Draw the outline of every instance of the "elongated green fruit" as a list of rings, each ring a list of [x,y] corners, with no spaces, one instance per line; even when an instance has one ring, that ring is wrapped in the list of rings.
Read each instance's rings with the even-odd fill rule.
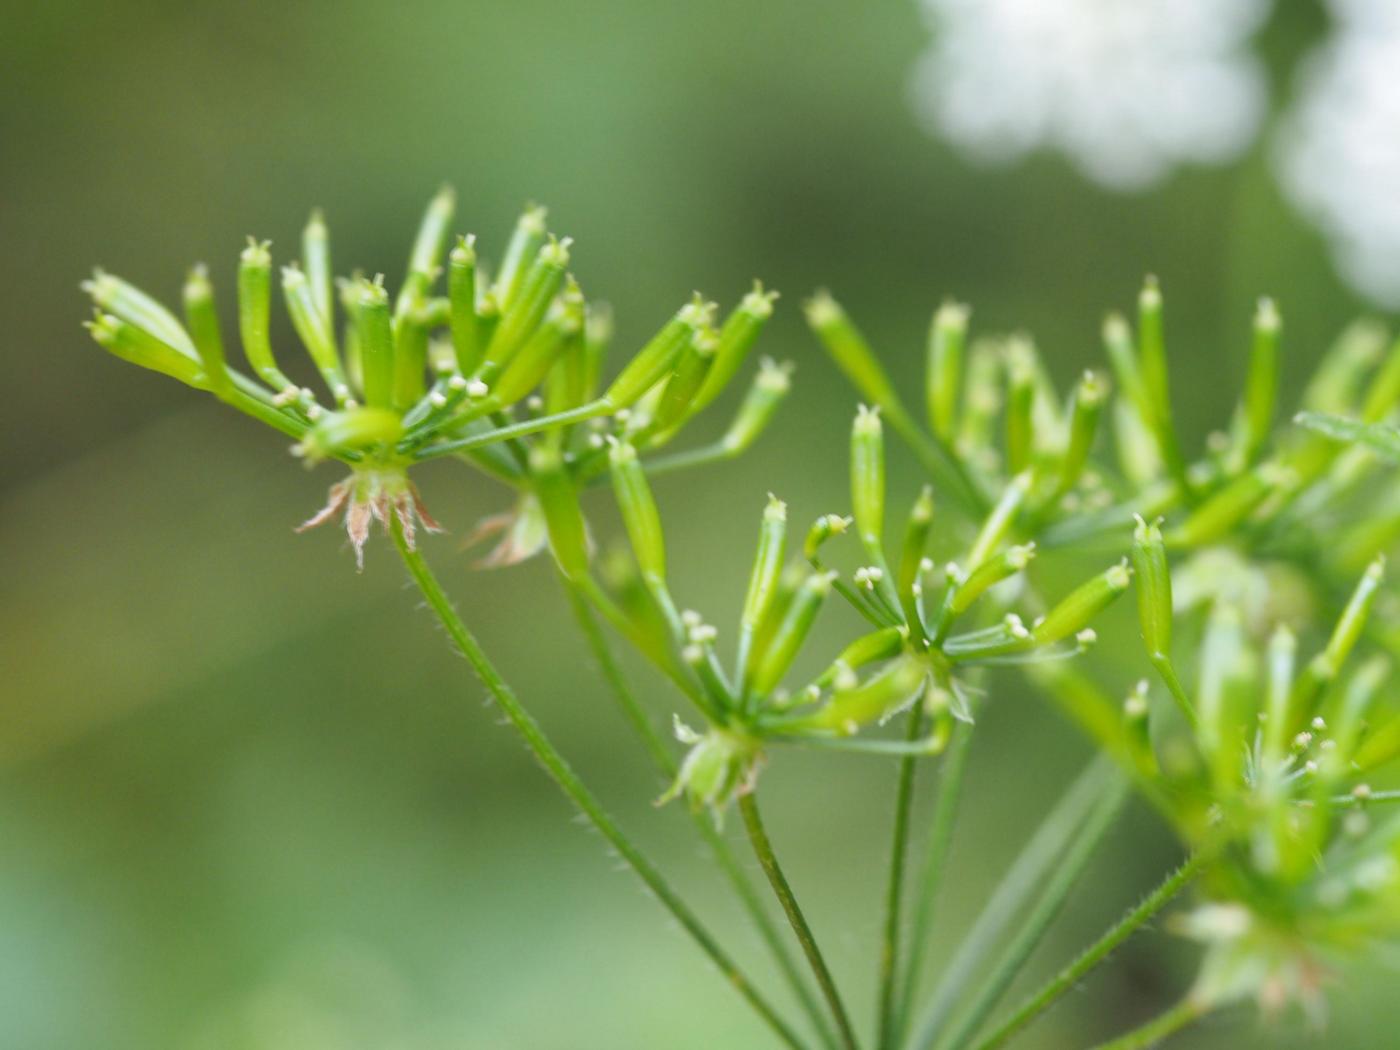
[[[1132,564],[1135,571],[1140,630],[1149,655],[1169,655],[1171,648],[1173,617],[1172,590],[1165,545],[1158,523],[1149,523],[1138,517],[1131,554]]]
[[[585,579],[589,570],[589,547],[587,533],[575,486],[565,470],[560,452],[549,445],[538,445],[530,451],[530,472],[545,519],[551,549],[560,570],[568,581]]]
[[[774,310],[774,302],[779,295],[775,292],[765,292],[760,283],[756,282],[754,288],[726,318],[720,330],[714,359],[699,390],[689,408],[688,415],[694,415],[709,405],[726,387],[742,364]]]
[[[1129,586],[1131,575],[1126,565],[1118,564],[1083,584],[1058,604],[1041,620],[1032,627],[1031,634],[1035,646],[1047,646],[1071,636],[1089,626],[1094,617],[1115,600]]]
[[[293,326],[322,378],[338,403],[343,404],[351,395],[329,327],[323,320],[315,301],[312,286],[306,274],[293,265],[282,269],[282,285],[284,297]]]
[[[1077,484],[1084,471],[1096,437],[1103,406],[1107,399],[1109,391],[1107,379],[1092,371],[1085,371],[1073,392],[1068,433],[1064,454],[1061,459],[1057,489],[1058,494],[1067,493]]]
[[[779,684],[794,660],[832,586],[836,574],[828,572],[810,574],[798,589],[767,645],[755,653],[757,663],[751,689],[759,696],[766,696]]]
[[[925,686],[929,672],[924,661],[912,655],[906,655],[890,663],[877,674],[851,688],[837,691],[827,705],[810,720],[814,728],[832,729],[845,735],[853,735],[861,726],[871,723],[915,699]]]
[[[333,290],[334,281],[330,250],[329,231],[321,211],[314,209],[302,233],[302,259],[313,300],[322,322],[334,341],[334,325],[335,319]]]
[[[514,302],[523,282],[525,274],[545,242],[547,210],[542,207],[529,205],[519,218],[508,242],[494,290],[503,310],[508,309]]]
[[[359,348],[363,389],[366,404],[373,407],[390,407],[393,399],[394,371],[394,344],[387,294],[381,284],[361,278],[357,284],[355,313],[357,341]]]
[[[201,265],[191,270],[185,282],[182,295],[188,329],[199,356],[200,362],[213,390],[224,397],[232,387],[213,291],[205,268]]]
[[[650,583],[663,583],[666,576],[666,558],[663,532],[655,501],[634,447],[626,442],[614,441],[610,453],[610,465],[614,491],[633,550],[644,578]]]
[[[991,587],[1025,569],[1036,553],[1035,543],[1030,544],[1013,546],[984,561],[955,588],[949,600],[950,611],[955,615],[961,615]]]
[[[946,301],[934,314],[929,330],[925,379],[927,409],[930,427],[934,433],[950,445],[956,433],[965,343],[970,309],[962,304]]]
[[[653,418],[653,427],[662,434],[683,420],[690,412],[717,359],[717,352],[720,341],[718,335],[708,328],[698,328],[693,331],[690,341],[679,357],[674,371],[665,384]]]
[[[115,356],[127,361],[172,377],[197,388],[202,388],[205,384],[199,363],[146,331],[113,315],[100,312],[86,326],[96,342]]]
[[[924,485],[909,514],[900,556],[896,586],[896,591],[910,628],[922,637],[923,627],[917,600],[922,596],[919,575],[922,570],[934,513],[933,486]]]
[[[1007,468],[1014,475],[1030,467],[1034,445],[1034,414],[1037,385],[1034,351],[1026,340],[1018,338],[1009,343],[1007,352],[1008,396],[1005,421]]]
[[[258,242],[251,240],[241,255],[238,280],[239,330],[245,356],[256,373],[277,392],[282,393],[295,387],[277,366],[270,343],[270,289],[271,259],[268,242]]]
[[[834,298],[824,291],[819,291],[805,306],[806,320],[826,347],[833,360],[861,394],[877,406],[892,410],[901,403],[889,378],[867,341]]]
[[[449,314],[451,335],[459,372],[466,376],[472,375],[481,361],[483,352],[477,308],[477,261],[474,236],[469,235],[461,238],[449,254],[448,271]]]
[[[189,335],[176,317],[163,305],[137,287],[114,275],[98,270],[90,280],[83,282],[82,287],[101,310],[147,332],[162,342],[194,360],[198,359],[198,353]]]
[[[1243,413],[1245,424],[1245,452],[1247,460],[1252,460],[1267,441],[1272,428],[1278,387],[1278,352],[1281,323],[1276,306],[1271,299],[1265,298],[1259,301],[1253,323],[1253,339],[1244,395]]]
[[[604,394],[604,399],[619,408],[630,406],[643,396],[674,367],[675,363],[690,341],[693,331],[709,322],[709,305],[696,300],[681,308],[623,369]]]
[[[569,260],[569,237],[559,241],[552,241],[540,249],[522,281],[518,293],[504,310],[486,351],[486,369],[492,370],[504,367],[534,333],[544,319],[552,302],[562,287]]]
[[[752,641],[769,610],[778,590],[786,549],[787,519],[786,503],[770,495],[761,523],[758,543],[741,614],[738,665],[741,680],[748,680]]]
[[[737,453],[747,450],[771,422],[778,408],[791,389],[790,366],[764,359],[733,421],[722,439],[722,444],[728,452]]]
[[[885,501],[885,466],[883,433],[878,410],[861,405],[852,426],[850,444],[850,477],[853,514],[860,540],[873,558],[882,562]]]

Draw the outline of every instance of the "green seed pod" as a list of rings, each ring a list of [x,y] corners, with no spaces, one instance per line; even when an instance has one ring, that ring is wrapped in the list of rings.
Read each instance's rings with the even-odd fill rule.
[[[505,366],[536,331],[544,320],[552,302],[562,287],[569,260],[570,238],[552,241],[539,250],[522,281],[518,293],[506,308],[486,350],[484,369],[491,376]]]
[[[934,314],[929,330],[925,376],[928,419],[931,430],[947,444],[953,441],[956,431],[965,342],[970,310],[966,305],[946,301]]]
[[[926,662],[912,655],[906,655],[893,661],[877,674],[851,688],[837,691],[828,704],[812,718],[809,724],[816,728],[829,729],[845,735],[854,735],[859,728],[915,701],[926,686],[929,673]]]
[[[1263,755],[1274,765],[1284,757],[1289,739],[1290,715],[1290,697],[1293,689],[1297,644],[1296,637],[1286,625],[1279,625],[1271,636],[1267,652],[1267,685],[1263,734]]]
[[[1109,394],[1108,381],[1093,371],[1085,371],[1075,388],[1070,408],[1070,420],[1066,444],[1060,465],[1057,493],[1062,495],[1072,490],[1082,475],[1094,443],[1103,406]]]
[[[693,332],[687,346],[682,352],[670,377],[663,388],[651,425],[654,431],[664,433],[676,426],[688,415],[717,358],[719,336],[710,328],[697,328]]]
[[[360,407],[341,411],[324,413],[304,437],[295,451],[311,464],[327,458],[389,445],[399,440],[403,433],[402,422],[397,413],[381,407]]]
[[[551,550],[562,575],[575,582],[588,576],[590,562],[588,537],[576,489],[565,468],[559,451],[551,446],[538,445],[531,449],[529,456],[530,474],[545,518]]]
[[[179,321],[167,308],[135,286],[113,275],[97,270],[91,280],[82,283],[82,287],[101,310],[147,333],[193,360],[198,360],[198,353],[191,338]]]
[[[1359,639],[1376,599],[1384,574],[1384,556],[1378,556],[1363,574],[1334,628],[1325,649],[1310,661],[1295,684],[1290,699],[1290,730],[1295,730],[1310,717],[1319,694],[1326,685],[1334,680]]]
[[[1253,338],[1242,408],[1244,423],[1244,450],[1247,461],[1253,460],[1267,441],[1272,429],[1278,384],[1278,348],[1281,323],[1276,306],[1271,299],[1265,298],[1259,301],[1253,321]]]
[[[922,624],[918,609],[918,600],[921,590],[919,578],[931,530],[934,512],[934,502],[932,486],[924,485],[909,514],[900,556],[896,589],[906,620],[910,627],[922,636]]]
[[[893,410],[901,404],[893,386],[868,343],[837,302],[826,291],[819,291],[805,306],[805,315],[809,325],[821,340],[835,363],[864,397],[879,407]]]
[[[744,296],[739,306],[729,314],[720,330],[716,354],[703,383],[690,406],[688,414],[692,416],[707,407],[726,387],[744,361],[773,311],[777,293],[764,291],[760,283],[755,282],[754,290]]]
[[[975,571],[982,563],[988,560],[1005,539],[1028,494],[1031,483],[1031,476],[1028,471],[1012,478],[1002,495],[985,520],[966,559],[968,572]]]
[[[1158,523],[1149,523],[1138,516],[1131,553],[1132,564],[1135,572],[1140,631],[1150,656],[1166,656],[1170,655],[1173,621],[1172,590],[1165,545]]]
[[[764,359],[734,419],[722,439],[723,446],[732,453],[739,453],[748,449],[772,420],[778,408],[791,389],[790,365]]]
[[[241,255],[238,282],[239,330],[245,356],[256,373],[278,393],[295,386],[277,366],[271,346],[269,332],[271,259],[269,249],[270,242],[256,242],[251,240]]]
[[[394,373],[394,344],[387,295],[381,283],[360,278],[356,284],[356,301],[354,311],[364,396],[367,405],[388,408],[393,401]]]
[[[1131,575],[1126,565],[1120,563],[1086,582],[1050,610],[1046,616],[1032,627],[1031,634],[1034,646],[1047,646],[1074,635],[1090,625],[1091,621],[1129,586]]]
[[[580,310],[570,308],[561,303],[555,306],[544,322],[505,368],[493,387],[493,394],[502,405],[511,405],[521,400],[542,382],[571,338],[581,330],[582,318]]]
[[[1013,546],[979,564],[951,593],[948,603],[949,610],[954,616],[961,615],[992,586],[1024,570],[1034,557],[1036,549],[1034,543]]]
[[[330,251],[329,232],[321,211],[317,208],[311,214],[302,236],[302,248],[303,264],[315,306],[327,330],[333,333],[335,320],[333,288],[334,282]]]
[[[405,310],[392,325],[394,343],[393,360],[392,403],[399,412],[407,412],[422,399],[426,391],[425,371],[427,364],[429,332],[422,313],[422,300]]]
[[[497,299],[504,310],[512,306],[523,283],[525,274],[545,242],[547,209],[529,204],[518,220],[508,243],[494,290]]]
[[[1183,489],[1187,489],[1186,466],[1180,452],[1173,421],[1163,326],[1163,304],[1161,292],[1155,277],[1148,276],[1139,297],[1139,363],[1148,410],[1146,420],[1155,436],[1162,459]]]
[[[431,274],[438,268],[449,234],[455,209],[455,193],[450,186],[443,186],[429,203],[417,232],[408,263],[408,273]]]
[[[197,388],[206,388],[206,382],[199,363],[146,331],[113,315],[98,311],[93,321],[87,322],[86,326],[93,337],[102,347],[123,360],[165,374]]]
[[[740,621],[737,664],[741,681],[748,683],[751,672],[751,652],[753,641],[771,606],[778,589],[786,547],[786,504],[771,495],[763,515],[754,563],[750,575]]]
[[[227,366],[225,351],[211,283],[203,266],[199,265],[189,272],[182,295],[188,329],[199,356],[201,366],[213,390],[222,396],[228,393],[233,385]]]
[[[852,427],[850,446],[850,477],[853,514],[860,540],[872,557],[882,562],[885,498],[885,470],[883,434],[878,410],[861,405]]]
[[[1384,325],[1374,319],[1362,318],[1346,327],[1325,354],[1320,364],[1308,382],[1301,399],[1304,410],[1343,415],[1356,415],[1360,387],[1366,375],[1383,356],[1389,336]]]
[[[324,322],[315,304],[311,285],[306,275],[297,266],[289,266],[282,269],[282,286],[285,300],[293,326],[338,404],[343,404],[351,395],[328,324]]]
[[[1035,428],[1033,416],[1037,390],[1037,384],[1034,351],[1025,339],[1015,338],[1009,342],[1007,349],[1007,371],[1008,395],[1005,421],[1007,470],[1015,475],[1031,466]]]
[[[613,441],[609,458],[614,491],[634,553],[644,578],[650,585],[664,582],[666,574],[666,559],[663,532],[655,501],[634,447],[626,442]]]
[[[836,574],[832,572],[810,574],[800,586],[776,627],[767,645],[755,647],[753,661],[752,692],[761,697],[766,697],[779,684],[794,660],[830,590]]]
[[[1166,536],[1167,545],[1174,548],[1194,548],[1216,542],[1228,534],[1270,495],[1290,482],[1286,472],[1273,462],[1267,461],[1232,481],[1195,508],[1190,515]]]
[[[818,518],[810,528],[805,538],[803,550],[804,558],[809,562],[815,562],[821,546],[831,537],[844,534],[852,522],[852,519],[833,514],[827,514]]]
[[[1388,683],[1392,669],[1390,661],[1384,656],[1378,655],[1370,658],[1350,677],[1342,696],[1340,705],[1332,727],[1332,736],[1335,741],[1335,759],[1343,765],[1350,762],[1362,733],[1368,716],[1380,692]]]
[[[602,368],[613,336],[613,319],[611,309],[607,303],[587,303],[584,334],[584,346],[586,379],[584,400],[592,399],[600,388]]]
[[[986,448],[991,442],[994,423],[1003,401],[1000,377],[1002,366],[1001,346],[998,342],[986,338],[973,341],[968,355],[967,368],[967,390],[963,414],[959,426],[957,446],[966,456],[975,450]]]
[[[646,395],[674,366],[676,361],[689,343],[693,332],[708,323],[710,311],[706,303],[694,301],[681,308],[623,369],[604,394],[604,399],[617,408],[629,407]]]
[[[1151,416],[1151,407],[1137,359],[1130,327],[1121,315],[1114,313],[1105,318],[1102,330],[1103,346],[1119,387],[1144,419]]]
[[[448,283],[450,310],[450,326],[454,351],[459,372],[466,376],[472,375],[480,363],[484,348],[481,341],[477,311],[477,263],[474,234],[461,238],[449,254],[448,267]]]
[[[907,633],[903,627],[887,627],[864,635],[847,645],[819,679],[819,684],[824,687],[839,679],[844,673],[876,662],[891,659],[901,652],[907,640]]]
[[[1201,645],[1197,691],[1198,711],[1197,742],[1210,767],[1217,785],[1232,783],[1238,776],[1238,765],[1247,726],[1252,727],[1253,719],[1243,709],[1245,697],[1254,691],[1247,688],[1253,663],[1238,608],[1219,600],[1212,609]]]

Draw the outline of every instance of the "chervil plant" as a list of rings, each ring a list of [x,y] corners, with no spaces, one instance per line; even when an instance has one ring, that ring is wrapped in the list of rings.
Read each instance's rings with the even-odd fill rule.
[[[1356,327],[1325,358],[1303,399],[1309,430],[1274,428],[1281,322],[1268,301],[1256,312],[1245,392],[1229,425],[1193,460],[1173,426],[1160,289],[1144,287],[1135,330],[1115,316],[1103,326],[1110,373],[1086,372],[1063,400],[1029,337],[968,340],[969,309],[952,303],[937,310],[929,333],[923,420],[916,418],[847,314],[825,293],[808,303],[807,319],[865,400],[850,427],[850,499],[791,540],[786,505],[773,495],[760,515],[754,559],[733,580],[738,615],[732,640],[672,593],[671,550],[652,492],[653,477],[735,456],[751,447],[789,391],[790,367],[765,360],[720,440],[673,452],[673,443],[740,372],[777,299],[758,285],[725,315],[698,294],[616,371],[607,366],[611,316],[569,274],[571,242],[548,235],[542,208],[522,215],[492,276],[469,235],[450,245],[454,198],[445,190],[429,205],[398,289],[360,274],[334,278],[325,224],[314,215],[280,285],[293,328],[325,390],[319,395],[290,376],[271,345],[271,246],[251,241],[238,264],[237,327],[247,371],[231,364],[209,276],[197,268],[184,286],[183,319],[123,280],[101,272],[85,285],[98,310],[89,330],[112,353],[197,388],[286,435],[307,464],[333,459],[349,472],[307,526],[342,517],[359,563],[374,522],[381,523],[428,605],[546,771],[731,983],[783,1046],[984,1049],[1008,1043],[1193,881],[1202,896],[1177,925],[1209,945],[1197,981],[1178,1005],[1111,1045],[1147,1046],[1207,1012],[1249,996],[1272,1008],[1299,1001],[1316,1016],[1328,967],[1400,935],[1400,826],[1377,809],[1395,795],[1372,781],[1400,751],[1400,716],[1386,703],[1387,653],[1400,647],[1384,593],[1380,557],[1400,536],[1400,505],[1373,481],[1400,443],[1386,422],[1400,400],[1400,349],[1378,365],[1384,336]],[[510,508],[480,524],[471,539],[500,537],[483,564],[506,567],[547,549],[599,672],[668,786],[661,799],[688,813],[804,1015],[801,1025],[785,1016],[582,782],[482,650],[418,548],[417,530],[439,531],[410,475],[417,464],[442,458],[505,490]],[[864,1040],[759,813],[760,775],[790,747],[891,756],[898,762],[889,869],[873,882],[884,906],[872,1040]],[[925,966],[977,716],[1005,685],[995,667],[1023,675],[1084,729],[1100,751],[1028,839],[931,991]],[[1180,838],[1188,858],[1147,899],[1020,1005],[998,1016],[1002,1002],[1136,787]],[[1135,590],[1146,678],[1117,703],[1123,660],[1084,666],[1099,619],[1126,590]],[[613,650],[612,633],[643,655],[679,703],[657,711],[640,701]],[[931,482],[902,498],[887,492],[885,426],[910,446]],[[828,651],[816,651],[811,628],[835,595],[861,626]],[[733,806],[773,896],[774,910],[736,856],[720,822]],[[616,544],[588,524],[589,489],[610,487],[624,527]],[[942,781],[928,829],[914,822],[919,766],[938,762]],[[1078,586],[1051,585],[1039,571],[1040,552],[1054,552]],[[1299,666],[1287,619],[1315,655]],[[922,837],[924,858],[911,887],[909,853]],[[896,531],[887,507],[908,508]],[[669,715],[676,743],[657,727]]]

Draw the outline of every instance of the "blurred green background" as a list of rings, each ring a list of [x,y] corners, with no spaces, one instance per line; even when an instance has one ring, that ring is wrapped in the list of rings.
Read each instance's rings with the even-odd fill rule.
[[[588,291],[615,304],[622,347],[636,346],[694,288],[731,303],[756,275],[785,293],[764,350],[797,362],[796,390],[774,428],[743,462],[659,482],[682,599],[731,624],[765,491],[790,499],[795,521],[845,506],[844,441],[854,397],[805,336],[797,304],[821,283],[842,297],[903,380],[916,377],[927,314],[948,293],[973,303],[978,329],[1028,328],[1062,379],[1093,361],[1102,313],[1129,304],[1144,271],[1162,276],[1183,425],[1197,437],[1228,413],[1255,295],[1281,299],[1293,388],[1329,338],[1362,308],[1333,277],[1322,241],[1280,200],[1262,147],[1226,170],[1185,172],[1146,196],[1105,196],[1053,157],[999,172],[973,168],[916,129],[906,101],[909,70],[928,36],[912,3],[445,3],[50,3],[7,7],[0,36],[0,274],[5,343],[0,359],[0,1046],[26,1050],[81,1048],[737,1048],[769,1045],[737,1000],[570,812],[484,701],[378,541],[361,576],[335,533],[293,536],[335,475],[302,471],[279,438],[177,385],[105,357],[85,337],[79,280],[98,263],[173,301],[187,265],[204,259],[226,292],[246,233],[289,250],[311,205],[327,210],[338,264],[398,274],[425,198],[444,179],[459,188],[459,225],[500,246],[525,199],[548,203],[554,228],[577,237],[576,270]],[[430,550],[474,629],[571,757],[762,977],[765,959],[721,892],[677,808],[652,809],[659,786],[589,669],[545,563],[477,574],[449,536]],[[858,1011],[870,1009],[892,769],[884,760],[786,755],[765,776],[772,831]],[[983,720],[936,957],[971,919],[991,879],[1087,750],[1035,697],[1006,682]],[[1162,1005],[1189,979],[1195,950],[1159,928],[1136,937],[1113,965],[1025,1040],[1026,1047],[1081,1047]],[[1031,977],[1046,973],[1162,874],[1175,848],[1150,813],[1133,811],[1035,960]],[[1338,989],[1330,1047],[1375,1047],[1387,975],[1347,974]],[[1280,100],[1297,58],[1326,28],[1317,4],[1286,3],[1261,40]],[[507,497],[446,467],[420,479],[435,513],[459,536]],[[1229,1047],[1258,1034],[1244,1014],[1181,1039],[1180,1046]],[[653,709],[667,717],[676,699],[637,667]],[[914,467],[895,452],[895,482],[912,491]]]

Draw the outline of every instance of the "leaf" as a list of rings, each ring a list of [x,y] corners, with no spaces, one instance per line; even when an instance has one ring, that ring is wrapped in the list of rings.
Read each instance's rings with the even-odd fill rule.
[[[1334,440],[1363,444],[1391,461],[1400,462],[1400,427],[1384,423],[1364,423],[1326,413],[1308,411],[1299,413],[1294,422]]]

